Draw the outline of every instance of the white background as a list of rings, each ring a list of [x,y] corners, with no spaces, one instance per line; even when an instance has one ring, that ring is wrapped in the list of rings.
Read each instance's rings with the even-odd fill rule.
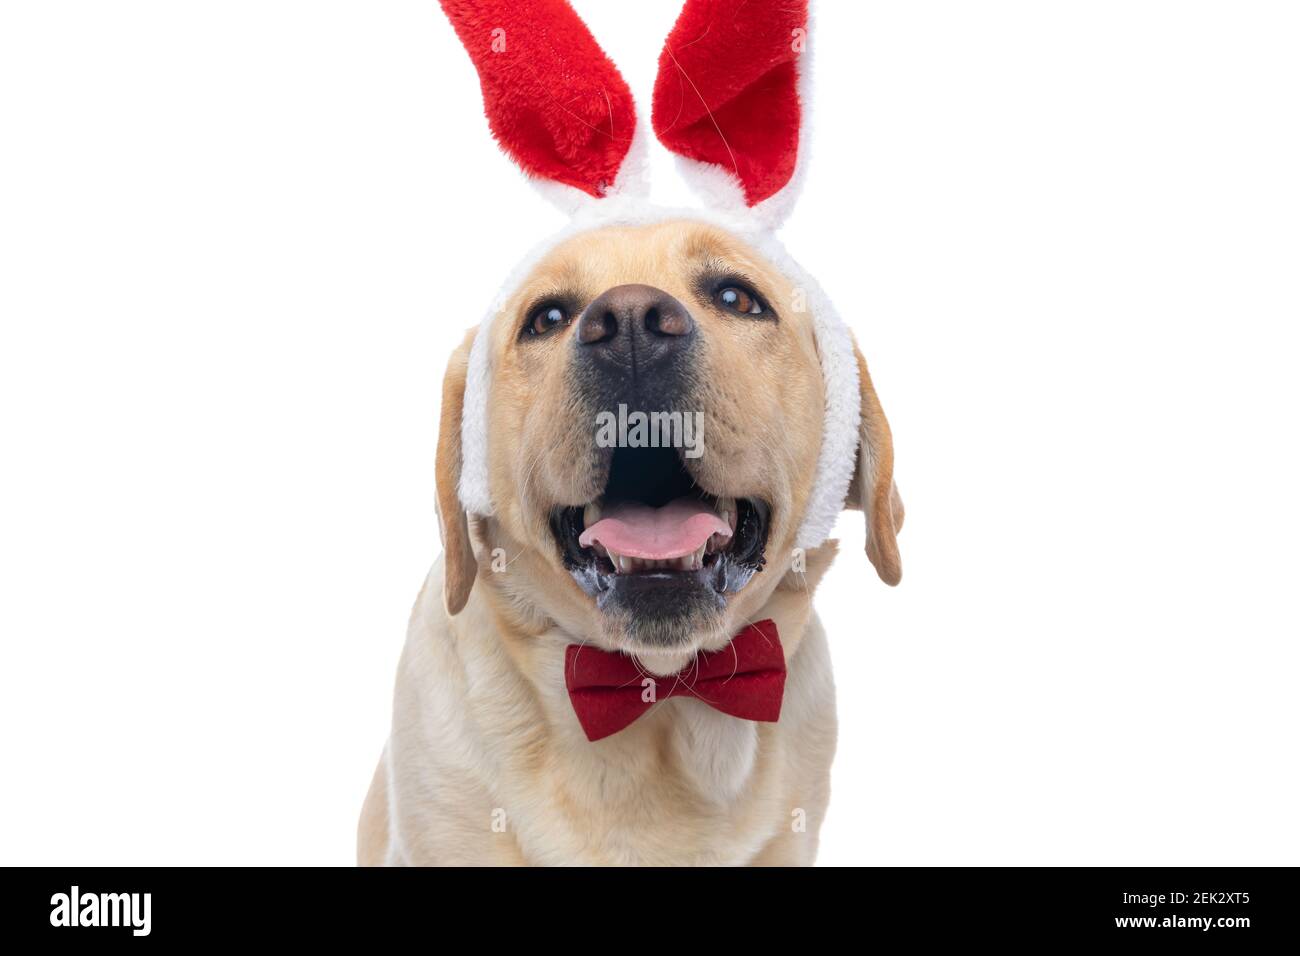
[[[845,552],[819,592],[840,687],[840,741],[821,863],[1300,864],[1297,673],[1297,323],[1300,319],[1300,23],[1293,3],[1025,2],[822,3],[817,26],[814,167],[785,243],[823,283],[861,339],[896,435],[899,484],[908,507],[902,586],[881,586],[862,555],[860,515],[841,521]],[[410,603],[437,548],[432,455],[445,357],[528,247],[562,223],[489,141],[472,68],[434,2],[64,2],[8,0],[0,10],[0,769],[0,863],[351,863],[357,812],[386,734],[392,680]],[[676,1],[576,3],[644,104]],[[669,160],[657,156],[659,199],[685,201]]]

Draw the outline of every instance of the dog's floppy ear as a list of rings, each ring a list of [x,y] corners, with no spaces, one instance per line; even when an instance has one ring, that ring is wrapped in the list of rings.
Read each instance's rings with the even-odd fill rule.
[[[477,562],[470,537],[467,514],[458,493],[462,464],[461,433],[464,398],[469,356],[475,333],[471,331],[450,358],[443,382],[442,401],[435,466],[437,509],[440,532],[444,549],[444,598],[447,611],[452,615],[459,613],[466,604],[477,575]]]
[[[846,507],[864,510],[866,520],[866,553],[881,579],[892,587],[900,582],[902,570],[896,535],[902,528],[904,516],[903,504],[893,480],[893,448],[890,428],[870,378],[865,360],[855,343],[854,351],[858,368],[861,405],[858,448],[855,469],[846,502]]]

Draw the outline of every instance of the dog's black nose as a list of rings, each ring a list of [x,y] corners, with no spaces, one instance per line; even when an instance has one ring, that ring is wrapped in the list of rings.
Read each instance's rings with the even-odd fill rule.
[[[672,360],[689,348],[695,337],[695,322],[686,307],[672,295],[648,285],[628,284],[611,288],[591,302],[578,319],[576,333],[577,345],[592,358],[616,367],[632,375]]]

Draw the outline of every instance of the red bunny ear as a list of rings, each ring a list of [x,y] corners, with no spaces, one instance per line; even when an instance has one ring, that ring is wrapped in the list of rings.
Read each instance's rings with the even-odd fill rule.
[[[737,177],[750,207],[769,198],[791,182],[797,161],[801,117],[798,61],[805,45],[808,14],[807,0],[688,0],[665,44],[654,91],[652,119],[656,134],[667,148],[686,158],[717,166]]]
[[[566,0],[439,0],[478,72],[489,126],[503,149],[530,175],[574,187],[599,198],[613,184],[631,144],[635,125],[635,111],[629,87]]]

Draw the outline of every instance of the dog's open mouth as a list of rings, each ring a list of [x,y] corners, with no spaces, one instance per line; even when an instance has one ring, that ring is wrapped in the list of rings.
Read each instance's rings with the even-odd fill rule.
[[[566,566],[581,586],[601,602],[614,589],[706,588],[719,596],[739,590],[763,566],[770,511],[768,504],[756,498],[715,496],[696,485],[677,450],[669,448],[621,448],[614,451],[603,496],[583,507],[560,508],[552,516],[552,526]]]

